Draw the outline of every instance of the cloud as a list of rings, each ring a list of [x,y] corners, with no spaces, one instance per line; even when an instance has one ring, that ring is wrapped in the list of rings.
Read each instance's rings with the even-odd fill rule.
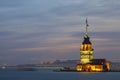
[[[119,32],[89,32],[89,36],[91,36],[93,38],[97,38],[104,39],[105,38],[109,39],[113,40],[111,39],[118,40],[119,38]],[[69,33],[69,36],[74,37],[80,38],[78,37],[82,36],[82,38],[85,34],[85,32],[73,32]],[[113,35],[114,35],[114,36],[113,37]]]
[[[16,51],[23,52],[36,51],[50,51],[58,53],[64,53],[65,55],[65,52],[71,52],[71,48],[73,51],[75,49],[76,51],[76,48],[79,48],[79,45],[73,44],[65,44],[67,45],[62,45],[56,46],[52,47],[54,46],[50,47],[44,47],[30,48],[24,48],[12,49],[8,50],[11,51]]]
[[[90,21],[94,22],[94,25],[99,25],[104,27],[107,25],[105,24],[104,24],[108,19],[105,20],[105,16],[107,16],[110,18],[112,14],[114,12],[117,17],[118,18],[120,18],[116,14],[119,14],[119,10],[114,8],[116,3],[118,5],[120,4],[116,2],[115,0],[113,5],[112,6],[112,1],[108,2],[108,1],[97,0],[93,2],[94,1],[89,2],[88,0],[80,1],[64,1],[64,0],[57,2],[59,1],[52,0],[52,1],[47,3],[48,5],[44,6],[39,4],[45,3],[47,2],[45,1],[40,1],[36,0],[34,1],[30,0],[32,1],[27,2],[26,0],[24,4],[22,0],[20,3],[21,5],[16,6],[18,7],[12,7],[14,8],[7,7],[11,10],[6,10],[9,12],[5,12],[1,13],[0,20],[1,18],[1,27],[6,27],[1,29],[7,30],[6,29],[22,32],[31,32],[31,30],[36,31],[40,30],[38,31],[48,31],[48,30],[52,32],[53,31],[58,31],[59,28],[62,32],[64,29],[64,33],[66,30],[67,32],[69,28],[73,30],[75,28],[70,28],[74,26],[74,27],[78,28],[78,26],[83,25],[83,23],[81,20],[81,19],[83,20],[83,17],[89,16],[90,20]],[[110,24],[107,26],[112,25],[113,28],[113,25],[117,23],[115,22]],[[56,2],[56,5],[53,5],[52,7],[52,2]],[[95,30],[101,31],[104,29],[97,29]],[[44,11],[40,8],[43,7]],[[117,25],[114,29],[118,28]],[[99,24],[101,22],[103,24]],[[11,4],[10,2],[8,5]],[[15,1],[14,5],[16,3]],[[5,9],[3,7],[4,11]],[[97,18],[97,19],[95,18],[96,16]],[[98,22],[95,21],[99,21],[99,23]],[[108,23],[110,23],[109,20]],[[34,4],[37,3],[36,5]],[[110,3],[111,5],[108,4]],[[110,12],[108,11],[112,11]],[[109,12],[109,14],[107,13]],[[107,15],[111,15],[109,16]],[[82,23],[81,25],[81,21]],[[64,2],[66,3],[63,3]],[[78,2],[80,3],[77,3]],[[8,13],[10,14],[7,14]]]
[[[115,1],[109,0],[110,1],[98,0],[91,1],[87,0],[82,1],[80,3],[72,4],[71,4],[60,7],[59,6],[55,8],[51,11],[52,13],[57,15],[60,16],[74,16],[72,15],[76,16],[80,15],[78,16],[83,16],[87,17],[85,16],[100,17],[104,17],[102,18],[106,17],[108,18],[113,16],[116,17],[114,16],[118,17],[120,12],[119,9],[118,5],[119,7],[120,5],[120,1],[116,0]]]
[[[95,56],[101,56],[105,54],[102,54],[106,52],[105,57],[107,57],[109,52],[111,57],[112,56],[114,52],[111,51],[116,51],[116,55],[119,51],[119,48],[120,44],[118,43],[120,39],[119,36],[119,30],[120,32],[119,24],[120,26],[119,20],[120,18],[119,13],[120,13],[119,9],[120,1],[116,0],[108,0],[110,1],[104,0],[95,0],[91,1],[87,0],[38,0],[22,0],[18,1],[14,0],[1,0],[0,7],[0,56],[2,56],[1,61],[11,63],[14,61],[21,63],[22,63],[20,58],[18,57],[20,57],[24,58],[22,62],[26,61],[26,63],[30,61],[33,62],[41,60],[47,59],[54,56],[57,59],[64,58],[71,59],[79,58],[79,47],[83,40],[84,33],[85,29],[85,18],[88,17],[89,29],[89,33],[91,41],[92,42],[95,49]],[[33,57],[35,61],[32,61]],[[12,60],[12,56],[14,57]],[[16,57],[18,60],[16,61]]]

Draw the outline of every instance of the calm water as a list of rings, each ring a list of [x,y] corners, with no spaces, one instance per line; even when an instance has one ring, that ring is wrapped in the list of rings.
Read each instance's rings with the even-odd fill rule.
[[[47,70],[31,71],[6,71],[2,70],[4,71],[0,71],[0,80],[120,80],[120,72],[108,72],[98,73],[92,72],[94,73],[82,72],[54,72],[51,70]]]

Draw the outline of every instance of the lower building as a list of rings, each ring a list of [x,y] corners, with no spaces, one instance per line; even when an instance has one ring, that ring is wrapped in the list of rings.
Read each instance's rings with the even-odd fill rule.
[[[77,71],[81,71],[92,72],[97,72],[110,71],[110,63],[104,59],[93,59],[89,62],[91,63],[81,64],[77,64],[76,69]]]

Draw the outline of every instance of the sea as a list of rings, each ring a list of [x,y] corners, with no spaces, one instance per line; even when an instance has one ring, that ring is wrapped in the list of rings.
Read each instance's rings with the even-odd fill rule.
[[[32,71],[27,71],[11,70],[1,70],[0,73],[0,80],[120,80],[120,72],[56,72],[52,70],[44,70],[40,69],[42,70]]]

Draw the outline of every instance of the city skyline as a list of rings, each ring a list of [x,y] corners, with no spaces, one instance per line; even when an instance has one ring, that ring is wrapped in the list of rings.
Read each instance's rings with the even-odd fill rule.
[[[92,43],[94,48],[94,57],[97,58],[105,58],[109,61],[113,61],[120,62],[120,58],[119,60],[120,54],[119,52],[120,48],[120,42],[119,44],[120,38],[120,13],[119,9],[120,5],[120,1],[118,0],[111,0],[107,1],[103,0],[95,0],[91,1],[87,0],[49,0],[19,0],[21,1],[13,0],[0,0],[0,64],[11,64],[9,65],[16,64],[34,63],[38,63],[41,61],[48,61],[52,59],[58,60],[59,59],[66,59],[79,60],[79,50],[85,34],[85,22],[86,16],[88,19],[89,26],[88,28],[88,32]]]

